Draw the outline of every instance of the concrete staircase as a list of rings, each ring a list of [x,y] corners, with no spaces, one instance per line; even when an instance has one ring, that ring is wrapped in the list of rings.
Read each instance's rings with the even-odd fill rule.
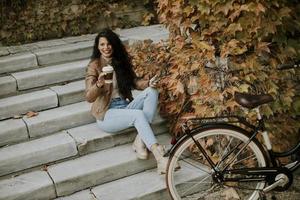
[[[85,69],[91,54],[95,34],[40,42],[20,46],[8,47],[0,47],[0,200],[75,199],[85,200],[94,199],[168,199],[165,187],[164,176],[158,176],[155,171],[156,165],[153,156],[148,160],[138,160],[130,145],[136,134],[135,129],[131,128],[115,134],[105,133],[98,128],[93,117],[89,114],[90,106],[84,99],[84,80]],[[156,42],[168,38],[168,32],[160,25],[133,28],[118,31],[123,42],[128,44],[145,39],[151,39]],[[157,116],[152,126],[161,143],[168,145],[170,138],[165,120]],[[24,114],[32,110],[38,115],[30,117]],[[135,96],[139,91],[134,91]]]

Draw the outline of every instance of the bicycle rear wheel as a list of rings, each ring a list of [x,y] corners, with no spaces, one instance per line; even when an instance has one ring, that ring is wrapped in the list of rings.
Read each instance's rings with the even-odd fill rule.
[[[196,146],[192,138],[188,137],[182,141],[170,155],[166,179],[168,191],[174,200],[197,200],[226,199],[241,199],[254,200],[259,198],[259,190],[263,189],[265,185],[265,181],[245,182],[218,182],[213,176],[214,172],[204,156]],[[194,139],[198,141],[204,148],[207,154],[217,166],[219,170],[222,170],[230,160],[237,156],[232,163],[227,169],[237,169],[257,167],[262,167],[266,166],[267,162],[265,158],[261,144],[256,140],[251,141],[245,149],[241,150],[245,143],[249,138],[243,129],[233,126],[224,126],[208,128],[200,130],[193,135]],[[226,174],[226,177],[230,178],[234,178],[235,175]],[[180,170],[176,170],[177,162],[181,166]]]

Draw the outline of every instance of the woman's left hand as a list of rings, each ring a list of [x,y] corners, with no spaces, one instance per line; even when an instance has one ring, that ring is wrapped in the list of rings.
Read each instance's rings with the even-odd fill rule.
[[[150,79],[149,82],[149,86],[155,88],[156,88],[159,80],[158,75],[156,75]]]

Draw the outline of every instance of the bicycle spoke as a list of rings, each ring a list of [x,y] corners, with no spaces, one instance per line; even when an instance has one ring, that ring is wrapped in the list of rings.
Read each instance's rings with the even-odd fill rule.
[[[197,163],[198,164],[194,163],[198,161],[192,162],[192,159],[180,159],[180,161],[184,162],[194,167],[195,168],[199,169],[199,170],[208,174],[211,174],[211,168],[207,166],[202,163]],[[179,157],[175,156],[173,156],[177,158],[177,162],[179,161]],[[203,165],[201,166],[199,166],[199,164]],[[207,168],[209,169],[205,169],[205,167]]]
[[[204,183],[202,182],[204,181],[208,178],[210,178],[210,176],[205,176],[207,177],[203,178],[203,181],[201,181],[196,184],[188,190],[187,191],[183,193],[183,196],[187,194],[187,192],[191,191],[193,189],[200,184]],[[210,183],[210,182],[209,181],[209,183]]]
[[[232,163],[232,167],[233,166],[240,163],[246,161],[244,160],[248,160],[252,158],[255,158],[255,155],[250,155],[252,156],[249,156],[236,162]]]
[[[227,153],[230,146],[233,140],[233,138],[231,138],[227,146],[226,145],[226,149],[224,151],[222,156],[221,157],[221,161],[223,159],[226,153]]]
[[[223,152],[223,155],[221,157],[221,162],[218,163],[217,167],[220,167],[220,165],[225,157],[225,155],[226,155],[233,140],[233,138],[231,138],[229,142],[229,143],[226,148]]]
[[[214,184],[213,186],[203,193],[201,194],[197,194],[197,200],[199,200],[199,199],[204,197],[210,194],[214,190],[218,187],[220,187],[220,185]],[[194,197],[188,196],[187,198],[196,198]],[[193,196],[195,195],[194,193]]]
[[[230,159],[228,163],[226,164],[225,169],[227,169],[230,165],[231,167],[233,162],[234,162],[244,149],[244,147],[242,147],[234,156],[234,157]]]

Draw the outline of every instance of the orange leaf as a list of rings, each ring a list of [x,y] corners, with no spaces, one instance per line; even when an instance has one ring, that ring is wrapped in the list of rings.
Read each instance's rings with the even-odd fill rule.
[[[194,12],[194,8],[192,6],[188,6],[184,8],[184,11],[186,14],[188,16]]]
[[[264,42],[259,42],[257,45],[257,51],[260,52],[266,52],[270,53],[270,50],[268,46],[270,45],[270,43]]]
[[[220,7],[217,9],[216,13],[223,12],[226,17],[229,12],[230,11],[233,9],[232,5],[233,1],[228,1],[225,5],[221,4],[220,3]]]
[[[249,11],[248,5],[242,5],[241,7],[229,16],[229,18],[232,22],[238,17],[239,17],[242,11]]]
[[[214,144],[214,140],[211,138],[209,138],[206,142],[206,146],[208,147]]]
[[[30,118],[38,115],[38,113],[37,112],[29,111],[26,113],[27,118]]]
[[[257,15],[258,17],[259,13],[260,12],[266,13],[265,12],[266,10],[264,6],[260,3],[258,3],[257,7],[256,11],[257,10],[256,16]]]
[[[236,32],[238,31],[242,31],[243,29],[240,23],[233,23],[229,25],[226,29],[224,33],[226,34],[230,34],[235,36]]]
[[[287,7],[284,7],[279,10],[279,15],[282,17],[287,17],[291,15],[289,14],[293,11],[291,9]]]
[[[212,50],[215,48],[207,43],[208,42],[203,41],[193,40],[194,44],[198,47],[197,48],[211,51]]]

